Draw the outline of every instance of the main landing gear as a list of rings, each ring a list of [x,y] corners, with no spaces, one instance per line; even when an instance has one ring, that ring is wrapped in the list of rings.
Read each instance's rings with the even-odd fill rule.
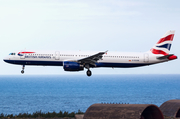
[[[24,74],[25,65],[23,65],[22,68],[21,73]]]
[[[92,72],[88,69],[86,73],[88,74],[86,75],[90,77],[92,74]]]
[[[89,75],[89,78],[92,74],[91,70],[90,72],[90,67],[88,63],[87,65],[86,63],[85,68],[88,69],[86,73],[88,77]]]

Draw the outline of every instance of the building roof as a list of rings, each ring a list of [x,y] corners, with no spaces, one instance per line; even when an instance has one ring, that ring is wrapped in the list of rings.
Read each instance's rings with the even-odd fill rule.
[[[92,104],[87,110],[84,115],[84,118],[82,119],[118,119],[116,118],[123,119],[147,119],[145,118],[151,119],[150,117],[152,117],[152,119],[158,119],[164,119],[164,118],[161,111],[160,110],[156,105],[142,104]]]
[[[180,100],[170,100],[165,102],[160,106],[161,112],[162,110],[163,115],[170,117],[180,117]]]

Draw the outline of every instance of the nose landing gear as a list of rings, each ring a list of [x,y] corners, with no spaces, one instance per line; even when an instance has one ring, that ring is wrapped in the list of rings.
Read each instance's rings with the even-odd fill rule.
[[[24,73],[25,65],[23,65],[21,72],[23,75]]]

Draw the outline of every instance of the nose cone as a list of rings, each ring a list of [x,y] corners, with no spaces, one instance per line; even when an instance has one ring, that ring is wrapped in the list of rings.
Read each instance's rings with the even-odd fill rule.
[[[9,63],[9,60],[11,60],[7,57],[6,56],[3,60],[4,62]]]
[[[4,62],[8,63],[8,60],[7,59],[3,59]]]
[[[4,62],[12,64],[15,64],[15,61],[13,59],[7,58],[2,59],[4,60]]]

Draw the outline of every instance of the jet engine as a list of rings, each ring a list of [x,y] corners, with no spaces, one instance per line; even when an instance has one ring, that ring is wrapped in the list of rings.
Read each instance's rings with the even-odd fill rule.
[[[64,61],[63,63],[63,67],[65,71],[80,71],[84,70],[84,66],[76,62],[68,61]]]

